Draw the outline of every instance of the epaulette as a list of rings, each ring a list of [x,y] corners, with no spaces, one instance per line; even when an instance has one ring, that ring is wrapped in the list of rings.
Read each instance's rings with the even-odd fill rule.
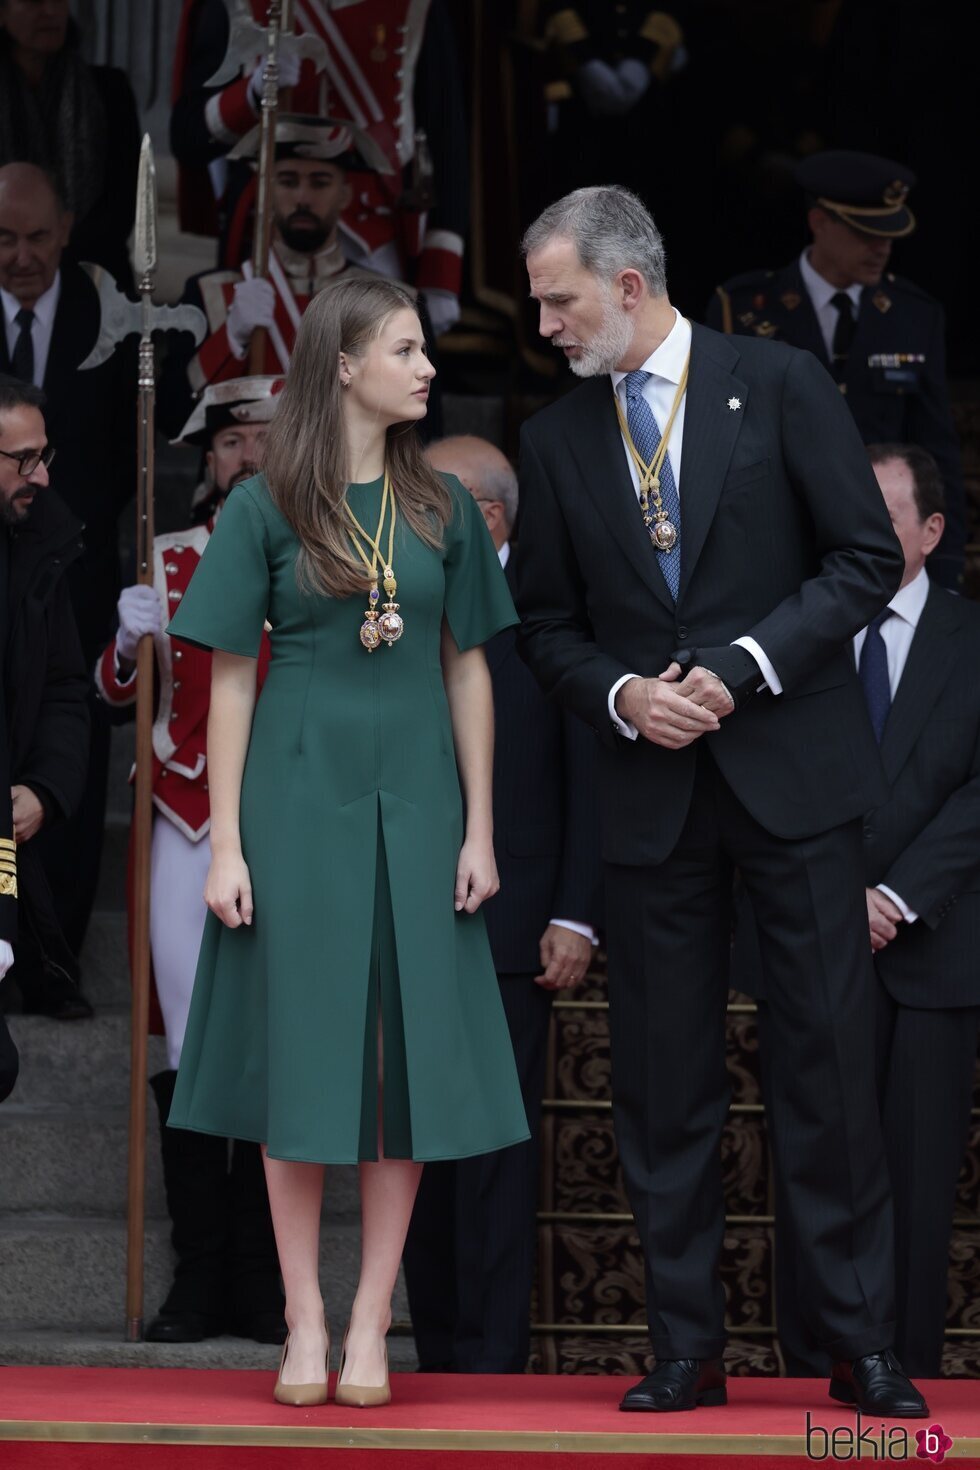
[[[893,273],[886,273],[882,279],[882,284],[886,291],[896,294],[903,294],[917,298],[933,306],[939,306],[937,298],[909,279]]]
[[[775,277],[776,273],[774,269],[757,269],[730,278],[723,283],[723,287],[730,295],[743,290],[764,287]]]

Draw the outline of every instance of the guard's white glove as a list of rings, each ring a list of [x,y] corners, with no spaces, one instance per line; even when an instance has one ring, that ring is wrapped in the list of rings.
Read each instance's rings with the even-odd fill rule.
[[[236,357],[244,358],[252,332],[259,327],[267,329],[273,325],[275,312],[275,291],[268,279],[256,277],[239,282],[234,289],[234,298],[228,313],[226,324],[229,340]]]
[[[447,290],[436,288],[428,288],[422,293],[432,326],[433,334],[437,338],[457,323],[460,317],[460,305],[458,296]]]
[[[630,110],[640,99],[650,85],[650,71],[639,60],[627,58],[614,67],[596,58],[581,65],[578,74],[579,91],[590,111],[597,116],[621,116]]]
[[[625,104],[624,111],[629,111],[643,96],[651,84],[651,73],[649,67],[636,58],[628,58],[621,61],[616,68],[617,75],[620,80],[622,94]]]
[[[279,90],[295,87],[299,81],[302,58],[290,50],[281,49],[278,57],[279,75]],[[256,112],[260,111],[266,62],[263,57],[252,72],[247,89],[248,99],[252,107]]]
[[[12,948],[9,942],[5,940],[0,940],[0,981],[4,978],[6,974],[13,964],[14,960],[14,956]]]
[[[624,110],[622,82],[614,68],[600,59],[593,59],[584,63],[579,69],[577,78],[579,91],[589,110],[596,116],[619,116]]]
[[[138,644],[143,636],[157,634],[162,628],[162,608],[159,596],[154,587],[147,585],[134,585],[122,590],[117,603],[119,626],[116,638],[116,651],[119,658],[131,663],[135,661]]]

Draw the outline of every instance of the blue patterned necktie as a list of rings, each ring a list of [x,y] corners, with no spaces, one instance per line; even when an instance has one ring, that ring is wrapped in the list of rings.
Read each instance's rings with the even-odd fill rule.
[[[891,608],[886,608],[869,624],[860,655],[858,673],[863,688],[876,738],[880,745],[891,706],[891,695],[886,646],[881,631],[882,624],[893,615]]]
[[[627,423],[635,448],[646,464],[651,463],[661,443],[661,434],[651,409],[643,395],[643,387],[653,374],[643,370],[636,370],[626,374]],[[675,604],[678,598],[681,562],[681,533],[679,497],[668,452],[664,458],[660,472],[660,493],[663,508],[677,532],[677,542],[671,551],[665,552],[654,547],[665,580]]]

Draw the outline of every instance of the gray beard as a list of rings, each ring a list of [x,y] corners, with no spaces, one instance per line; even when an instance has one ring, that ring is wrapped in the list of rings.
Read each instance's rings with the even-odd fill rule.
[[[569,359],[570,370],[581,379],[610,374],[623,359],[632,344],[635,332],[635,325],[631,317],[617,308],[610,302],[604,311],[600,326],[589,343],[584,346],[580,359]]]

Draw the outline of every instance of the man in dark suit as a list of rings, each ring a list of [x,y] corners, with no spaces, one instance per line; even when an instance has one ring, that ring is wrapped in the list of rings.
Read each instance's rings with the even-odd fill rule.
[[[717,289],[706,311],[706,324],[726,332],[782,341],[812,351],[834,376],[865,442],[896,441],[919,445],[932,453],[940,467],[946,489],[946,532],[930,561],[929,574],[942,585],[955,589],[961,586],[966,538],[966,503],[959,444],[951,413],[946,374],[945,321],[942,304],[907,278],[886,272],[894,241],[910,234],[917,224],[906,200],[916,176],[904,165],[869,154],[840,150],[812,155],[797,166],[796,177],[806,196],[810,242],[799,257],[779,270],[758,270],[730,279]]]
[[[495,717],[494,781],[494,841],[501,891],[486,907],[486,922],[515,1053],[531,1137],[525,1144],[470,1160],[426,1165],[406,1245],[404,1263],[417,1349],[422,1370],[495,1373],[524,1371],[528,1358],[530,1302],[533,1281],[540,1122],[552,994],[579,982],[590,966],[600,884],[594,734],[580,721],[546,700],[517,653],[513,628],[491,639],[485,650],[493,682]],[[435,468],[455,473],[478,501],[513,592],[515,583],[510,538],[517,510],[517,479],[505,456],[489,442],[468,436],[440,441],[427,452]]]
[[[901,580],[902,557],[856,429],[832,381],[811,355],[778,344],[732,340],[683,320],[668,300],[662,239],[644,205],[624,189],[579,189],[546,210],[524,236],[531,291],[540,306],[540,327],[587,382],[524,425],[521,462],[522,532],[517,577],[522,649],[544,689],[592,725],[600,736],[600,811],[605,874],[614,1114],[621,1161],[645,1257],[648,1316],[657,1368],[622,1401],[625,1409],[671,1410],[724,1401],[724,1294],[717,1270],[724,1224],[719,1142],[729,1100],[724,1041],[733,869],[737,863],[758,913],[776,1040],[772,1064],[778,1107],[772,1139],[805,1262],[806,1314],[834,1362],[831,1396],[873,1414],[920,1416],[928,1411],[891,1352],[894,1308],[891,1206],[874,1087],[864,1048],[873,1023],[873,982],[862,893],[861,815],[882,798],[885,784],[845,641],[880,611]]]
[[[926,1378],[940,1375],[946,1310],[951,1219],[970,1121],[980,1006],[980,681],[963,673],[980,667],[980,608],[929,584],[924,565],[943,532],[943,481],[932,456],[914,446],[882,444],[869,448],[872,462],[905,557],[905,577],[886,610],[854,638],[854,654],[880,748],[888,787],[886,799],[867,814],[863,831],[867,910],[877,983],[876,1072],[895,1211],[897,1301],[896,1348],[906,1368]],[[777,1220],[777,1294],[780,1339],[789,1370],[806,1375],[821,1370],[821,1354],[795,1306],[795,1239],[780,1198]],[[763,975],[742,960],[752,934],[740,922],[735,953],[750,993],[759,996],[760,1041],[764,1058],[772,1026]],[[764,1087],[770,1091],[769,1068],[763,1064]]]
[[[117,522],[134,486],[136,374],[132,343],[117,351],[101,367],[78,371],[100,334],[100,310],[97,292],[87,273],[62,255],[73,224],[45,172],[31,164],[11,164],[0,169],[0,370],[44,388],[47,435],[58,451],[50,472],[50,484],[84,528],[84,551],[68,570],[69,587],[86,665],[91,668],[111,636],[120,582]],[[92,739],[89,776],[81,806],[53,839],[42,833],[37,842],[65,936],[74,955],[79,953],[94,898],[102,845],[109,749],[109,727],[104,708],[92,697]]]

